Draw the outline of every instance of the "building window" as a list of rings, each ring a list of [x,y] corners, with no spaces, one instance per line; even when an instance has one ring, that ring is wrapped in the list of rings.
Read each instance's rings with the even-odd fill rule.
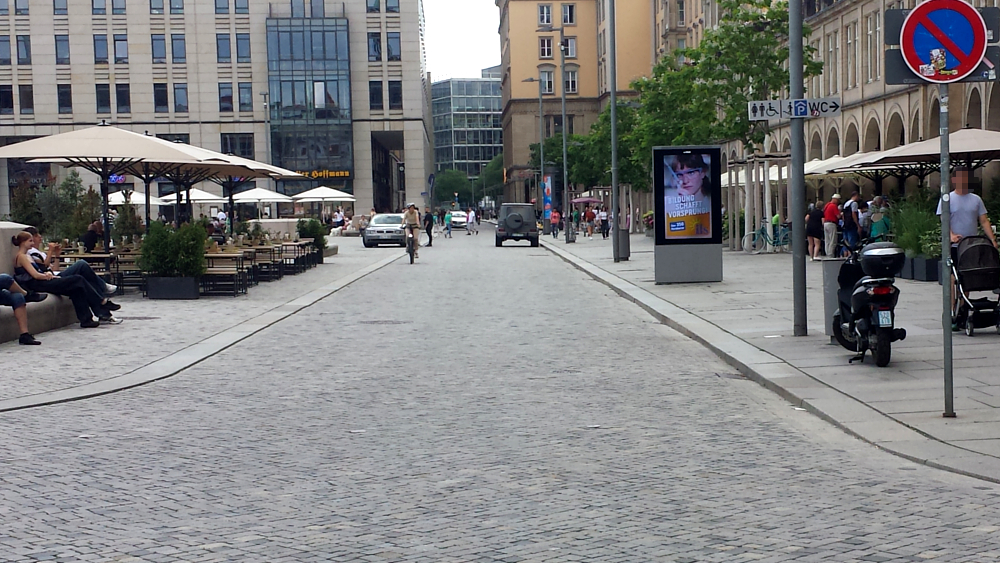
[[[57,35],[55,38],[56,64],[70,64],[70,52],[69,35]]]
[[[244,112],[253,112],[253,85],[249,82],[238,83],[239,103],[239,111]]]
[[[221,143],[220,152],[227,154],[232,154],[244,158],[252,159],[255,157],[254,136],[252,133],[223,133],[221,136]]]
[[[552,4],[539,4],[538,7],[538,25],[552,25]]]
[[[8,84],[9,85],[0,85],[0,115],[13,115],[14,111],[13,94],[13,86]]]
[[[577,41],[575,37],[566,37],[565,40],[565,54],[566,58],[577,58]]]
[[[96,110],[98,114],[111,114],[111,103],[110,84],[96,84],[95,88],[96,90]]]
[[[175,15],[184,14],[184,0],[170,0],[170,13]]]
[[[161,64],[166,62],[167,53],[166,48],[165,35],[161,34],[155,34],[151,36],[151,42],[152,62],[155,64],[159,63]]]
[[[126,14],[126,0],[112,0],[112,14],[117,15],[122,15]]]
[[[6,16],[9,15],[9,5],[7,0],[0,0],[0,15]],[[13,99],[13,95],[11,93],[11,100]]]
[[[860,59],[859,54],[860,43],[858,35],[858,21],[847,25],[845,30],[847,43],[846,58],[847,88],[852,88],[858,86],[858,64]]]
[[[827,60],[824,66],[824,71],[827,75],[827,93],[832,95],[837,93],[839,89],[839,35],[836,31],[826,36],[827,44]]]
[[[31,51],[30,36],[26,35],[17,35],[17,53],[18,65],[31,65]]]
[[[229,14],[229,0],[215,0],[215,14]]]
[[[401,51],[400,32],[388,32],[386,38],[387,61],[401,61]]]
[[[399,109],[403,109],[402,81],[389,81],[388,85],[389,110]]]
[[[217,34],[217,63],[231,63],[231,38],[229,34]]]
[[[685,26],[685,4],[684,0],[677,0],[677,26]]]
[[[380,12],[380,0],[367,0],[367,13],[376,13]]]
[[[381,81],[369,81],[369,100],[370,110],[383,110],[383,85]]]
[[[68,9],[67,0],[53,0],[53,11],[54,15],[68,15]]]
[[[575,4],[562,4],[562,25],[576,25],[576,17]]]
[[[325,4],[323,0],[312,0],[310,5],[311,13],[311,18],[325,18]]]
[[[249,14],[249,0],[235,0],[235,14]]]
[[[178,83],[174,85],[174,111],[177,113],[188,113],[188,100],[187,83]]]
[[[565,82],[564,86],[567,94],[573,94],[577,93],[578,83],[578,71],[574,70],[569,70],[565,72]]]
[[[150,14],[164,14],[164,0],[150,0]]]
[[[29,15],[29,0],[15,0],[15,15]]]
[[[251,49],[250,34],[245,34],[237,33],[236,38],[237,62],[242,63],[247,63],[251,62]]]
[[[172,34],[171,37],[172,63],[186,63],[186,51],[185,34]]]
[[[544,94],[554,94],[554,71],[540,71],[540,79],[542,82],[542,90]]]
[[[233,99],[233,90],[232,83],[228,82],[226,83],[219,83],[219,111],[225,113],[234,112]]]
[[[553,58],[553,37],[539,37],[539,57],[543,59],[549,59]]]
[[[399,0],[386,0],[386,13],[399,13]]]
[[[0,37],[0,65],[11,65],[11,54],[10,35],[4,35]]]
[[[32,85],[18,85],[18,92],[20,107],[20,114],[25,115],[30,115],[34,114],[33,93],[33,89]]]
[[[106,15],[106,0],[92,0],[92,15]]]
[[[127,84],[116,84],[115,87],[116,99],[117,113],[122,114],[127,114],[131,112],[130,95],[130,85],[126,83]]]
[[[108,64],[108,42],[107,35],[94,35],[94,60],[95,64]]]
[[[880,12],[873,12],[866,17],[866,79],[868,83],[879,79],[879,57],[881,54],[883,47],[880,43]]]
[[[154,108],[154,113],[169,113],[168,85],[165,83],[154,83],[153,86]]]
[[[122,35],[116,34],[113,36],[114,40],[115,64],[128,64],[128,48],[127,35]]]
[[[381,32],[370,32],[368,35],[368,58],[369,62],[376,62],[382,60],[381,43]]]
[[[291,0],[291,14],[293,18],[305,18],[305,0]]]
[[[59,84],[57,87],[57,98],[58,114],[69,114],[73,113],[72,95],[71,85],[67,84]]]

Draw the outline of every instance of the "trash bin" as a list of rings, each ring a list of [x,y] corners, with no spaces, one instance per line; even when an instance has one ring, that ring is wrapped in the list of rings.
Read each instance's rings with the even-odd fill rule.
[[[839,310],[838,293],[839,288],[838,279],[839,272],[841,266],[845,260],[844,258],[828,258],[822,260],[823,276],[824,317],[823,321],[825,334],[830,337],[832,343],[836,343],[832,327],[832,321],[833,315]]]

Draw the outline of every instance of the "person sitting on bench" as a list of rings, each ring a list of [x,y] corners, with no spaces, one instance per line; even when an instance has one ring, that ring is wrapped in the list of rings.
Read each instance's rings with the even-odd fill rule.
[[[86,260],[78,260],[64,269],[60,268],[61,245],[50,244],[48,253],[41,251],[43,240],[37,228],[30,226],[23,230],[32,235],[34,246],[28,251],[28,255],[41,267],[42,271],[51,271],[56,275],[82,275],[100,296],[110,296],[117,292],[117,286],[109,283],[95,274],[92,268]],[[116,310],[116,305],[112,304],[109,309]]]
[[[31,302],[39,302],[45,299],[48,295],[34,292],[29,292],[20,287],[9,274],[0,274],[0,306],[11,306],[20,332],[18,343],[22,345],[38,345],[42,344],[29,333],[27,320],[26,303]]]

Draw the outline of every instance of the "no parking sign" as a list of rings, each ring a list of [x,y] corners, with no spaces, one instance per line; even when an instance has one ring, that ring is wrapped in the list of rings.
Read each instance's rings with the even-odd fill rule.
[[[919,5],[909,13],[903,23],[900,34],[900,48],[905,64],[916,74],[928,82],[943,84],[959,81],[973,73],[984,59],[987,45],[987,29],[983,18],[977,10],[963,0],[930,0]]]

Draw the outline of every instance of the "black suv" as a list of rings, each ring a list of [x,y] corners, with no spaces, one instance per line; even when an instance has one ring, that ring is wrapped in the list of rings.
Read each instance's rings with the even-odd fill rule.
[[[496,246],[500,247],[505,240],[529,240],[532,247],[537,247],[539,243],[539,235],[535,215],[534,205],[528,204],[511,204],[501,204],[497,218],[496,239]]]

